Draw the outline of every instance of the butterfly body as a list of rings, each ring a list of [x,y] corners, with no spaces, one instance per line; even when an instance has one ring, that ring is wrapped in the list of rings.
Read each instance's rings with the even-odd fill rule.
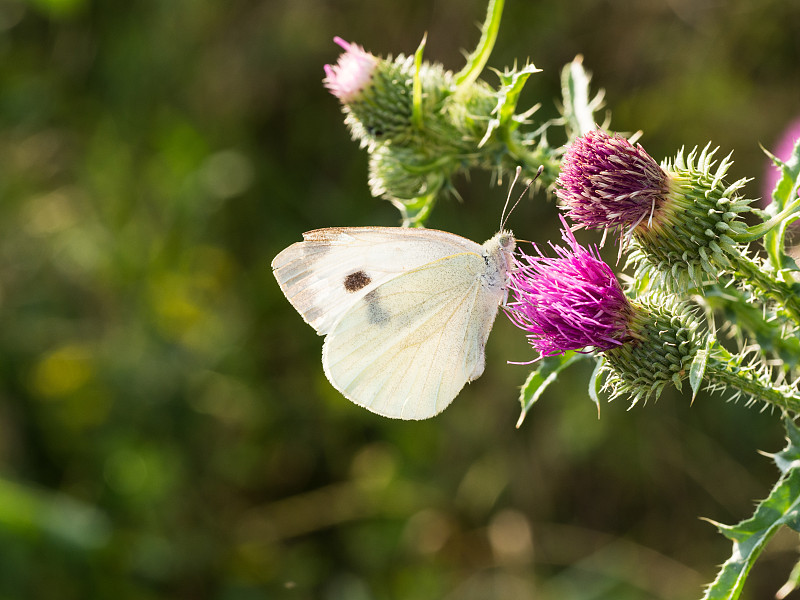
[[[441,412],[468,382],[480,377],[484,368],[484,347],[499,307],[506,300],[506,287],[515,241],[511,233],[503,230],[482,245],[451,233],[428,229],[366,227],[322,229],[304,233],[304,240],[285,249],[271,263],[281,289],[303,318],[321,335],[325,335],[322,358],[324,372],[334,387],[351,401],[386,417],[423,420]]]

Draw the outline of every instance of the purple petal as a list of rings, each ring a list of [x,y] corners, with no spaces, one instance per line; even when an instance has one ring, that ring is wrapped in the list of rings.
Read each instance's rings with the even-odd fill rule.
[[[560,354],[570,350],[584,351],[588,348],[607,350],[628,341],[627,331],[632,309],[610,267],[600,259],[596,248],[586,249],[579,245],[562,216],[563,229],[562,236],[569,247],[550,245],[558,257],[546,257],[534,244],[536,255],[532,256],[520,252],[515,258],[515,269],[511,276],[510,290],[512,297],[506,308],[506,313],[516,326],[526,331],[530,343],[544,356]]]

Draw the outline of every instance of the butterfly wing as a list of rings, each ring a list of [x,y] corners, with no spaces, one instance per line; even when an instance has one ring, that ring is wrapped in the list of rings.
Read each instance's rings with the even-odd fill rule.
[[[321,335],[328,333],[333,325],[347,310],[370,292],[394,277],[447,256],[465,252],[481,253],[481,245],[457,235],[437,230],[383,227],[364,227],[360,228],[330,228],[311,231],[303,234],[304,241],[293,244],[276,256],[272,263],[273,271],[283,292],[304,319]]]
[[[484,347],[504,293],[499,287],[487,284],[487,263],[481,254],[468,252],[442,258],[393,278],[362,296],[332,327],[326,338],[323,350],[323,363],[326,375],[334,386],[351,401],[383,416],[405,419],[426,419],[442,411],[455,397],[466,383],[479,377],[484,367]]]

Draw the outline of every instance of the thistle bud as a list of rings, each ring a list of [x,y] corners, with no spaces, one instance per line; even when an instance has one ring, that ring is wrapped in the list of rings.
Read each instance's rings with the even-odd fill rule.
[[[349,43],[337,36],[333,40],[346,51],[340,56],[336,65],[325,65],[324,69],[326,76],[322,83],[345,105],[358,101],[364,93],[365,89],[371,84],[374,72],[379,63],[379,59],[367,52],[360,46]]]
[[[426,168],[424,160],[415,149],[395,144],[378,145],[370,155],[370,174],[368,182],[372,195],[376,197],[385,196],[402,201],[411,200],[431,194],[435,195],[446,183],[451,170],[443,168],[435,169]]]
[[[743,258],[742,249],[735,241],[736,236],[745,233],[746,225],[740,214],[749,210],[750,200],[741,197],[736,193],[748,180],[742,179],[727,187],[722,181],[732,163],[726,158],[714,170],[713,153],[707,146],[698,154],[695,148],[685,158],[682,150],[675,158],[660,165],[639,145],[635,146],[619,135],[611,136],[601,131],[592,131],[574,142],[564,156],[557,194],[571,218],[585,228],[613,230],[633,238],[628,261],[637,268],[637,277],[649,279],[653,286],[675,291],[685,290],[689,285],[700,286],[704,278],[718,279],[723,272],[735,268],[735,264]]]
[[[345,119],[353,138],[371,149],[378,143],[388,141],[403,141],[413,135],[412,115],[413,103],[413,82],[415,74],[414,57],[401,55],[393,60],[376,57],[359,46],[337,37],[333,40],[346,51],[340,56],[336,65],[325,65],[324,85],[342,102]],[[426,97],[426,102],[434,102],[446,94],[451,84],[452,74],[444,70],[439,64],[422,63],[419,75]]]

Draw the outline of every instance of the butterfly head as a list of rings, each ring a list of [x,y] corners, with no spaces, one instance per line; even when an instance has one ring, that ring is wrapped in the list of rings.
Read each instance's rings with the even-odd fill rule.
[[[498,243],[501,250],[506,253],[511,254],[514,250],[516,246],[516,239],[511,231],[507,230],[501,230],[495,237]]]

